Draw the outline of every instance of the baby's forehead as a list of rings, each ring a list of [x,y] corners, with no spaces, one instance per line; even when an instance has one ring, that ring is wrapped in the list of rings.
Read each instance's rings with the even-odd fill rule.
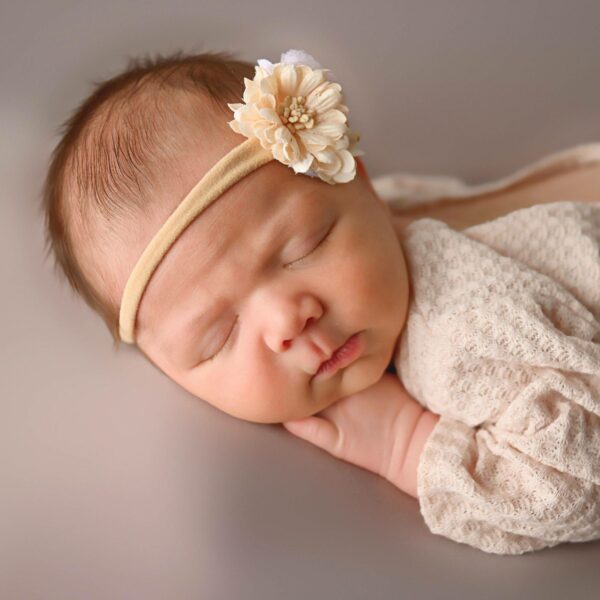
[[[278,182],[268,182],[241,190],[233,202],[222,203],[211,217],[212,223],[207,223],[204,228],[221,237],[227,233],[244,232],[244,237],[251,237],[256,239],[258,243],[267,241],[271,234],[280,230],[289,231],[310,224],[321,216],[331,213],[336,203],[327,184],[315,185],[293,180],[282,184]],[[305,175],[295,175],[298,179],[308,177]],[[214,205],[220,204],[218,199]]]

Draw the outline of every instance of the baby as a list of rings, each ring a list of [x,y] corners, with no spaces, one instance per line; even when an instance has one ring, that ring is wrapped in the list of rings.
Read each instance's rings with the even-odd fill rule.
[[[65,123],[62,139],[53,154],[44,190],[48,243],[70,284],[105,321],[115,341],[134,343],[150,361],[186,390],[232,416],[259,423],[277,423],[342,459],[379,474],[419,500],[422,514],[431,531],[489,552],[516,554],[566,542],[600,538],[600,206],[567,201],[526,209],[460,232],[433,218],[414,221],[399,236],[386,203],[375,193],[355,148],[358,136],[350,130],[339,83],[308,54],[289,50],[276,65],[262,59],[256,67],[221,53],[133,61],[123,73],[101,84]],[[570,244],[571,254],[562,262],[539,251],[549,232]],[[399,375],[386,372],[392,362]]]

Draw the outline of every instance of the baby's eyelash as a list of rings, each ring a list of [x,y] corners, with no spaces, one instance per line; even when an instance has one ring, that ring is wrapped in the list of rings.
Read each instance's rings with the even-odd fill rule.
[[[212,361],[215,357],[219,355],[228,344],[233,336],[233,332],[236,326],[238,321],[238,317],[236,315],[236,318],[232,327],[225,341],[222,345],[219,350],[210,357],[201,362],[208,362]]]
[[[322,248],[328,244],[330,240],[330,235],[337,221],[334,222],[320,242],[307,254],[293,261],[285,266],[293,265],[298,263],[314,253],[316,251]]]

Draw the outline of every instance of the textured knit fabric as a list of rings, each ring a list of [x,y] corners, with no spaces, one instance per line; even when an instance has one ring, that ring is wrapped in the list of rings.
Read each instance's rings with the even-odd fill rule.
[[[407,227],[402,242],[409,271],[411,296],[407,321],[393,361],[406,390],[425,407],[441,416],[423,450],[418,468],[418,491],[421,514],[432,532],[492,553],[519,554],[567,542],[580,542],[600,538],[600,203],[556,202],[518,210],[500,218],[458,232],[435,218],[417,219]]]

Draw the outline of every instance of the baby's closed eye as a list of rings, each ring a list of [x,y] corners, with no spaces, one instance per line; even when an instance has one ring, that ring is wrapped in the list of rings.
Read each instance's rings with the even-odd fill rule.
[[[327,245],[330,240],[330,235],[336,224],[338,220],[335,220],[329,227],[324,236],[320,240],[310,251],[299,258],[289,263],[286,263],[285,268],[291,265],[295,265],[300,263],[313,254],[313,253]]]
[[[206,362],[210,362],[223,351],[226,347],[232,343],[233,337],[233,333],[239,320],[239,315],[236,315],[236,317],[231,328],[227,337],[223,343],[215,353],[208,358],[203,360],[197,364],[202,364]]]

